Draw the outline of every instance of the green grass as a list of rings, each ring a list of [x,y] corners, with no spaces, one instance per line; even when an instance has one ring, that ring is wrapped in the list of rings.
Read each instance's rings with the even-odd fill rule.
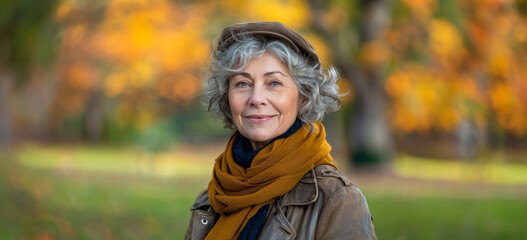
[[[188,224],[190,213],[189,209],[197,194],[207,186],[208,177],[213,159],[205,159],[198,154],[190,156],[180,153],[175,154],[163,153],[150,155],[127,148],[117,148],[74,146],[65,147],[29,145],[21,148],[13,154],[0,156],[0,205],[2,209],[0,216],[0,239],[182,239]]]
[[[401,176],[424,179],[434,179],[454,181],[465,182],[480,182],[512,184],[527,184],[527,164],[508,164],[501,162],[475,162],[453,161],[445,161],[432,159],[420,158],[408,156],[400,156],[398,160],[394,165],[394,169],[395,173]]]
[[[0,218],[0,239],[37,238],[42,235],[54,236],[58,239],[141,239],[181,239],[187,226],[190,215],[189,207],[198,193],[207,186],[204,180],[163,179],[148,177],[119,176],[92,174],[78,176],[58,174],[52,171],[44,171],[25,169],[18,175],[7,178],[18,178],[14,184],[4,179],[0,184],[0,191],[9,196],[1,196],[0,203],[6,211]]]
[[[369,195],[366,192],[370,208],[375,218],[374,222],[378,239],[487,239],[491,240],[502,239],[527,239],[527,233],[525,219],[527,212],[527,199],[510,199],[495,197],[486,199],[474,198],[428,197],[410,197]]]
[[[34,168],[59,170],[64,172],[73,171],[88,171],[117,174],[135,174],[148,175],[162,177],[178,177],[202,175],[209,174],[213,163],[214,155],[201,152],[186,153],[177,149],[170,151],[159,153],[152,153],[136,147],[118,147],[92,146],[92,147],[77,145],[67,147],[53,146],[26,145],[22,150],[17,152],[17,160],[23,166]]]
[[[216,151],[190,154],[181,149],[170,152],[150,155],[143,161],[144,154],[127,148],[39,146],[30,145],[20,148],[11,154],[0,154],[0,239],[182,239],[188,224],[190,213],[189,208],[197,194],[206,187]],[[406,181],[387,184],[358,184],[366,195],[371,211],[375,218],[374,222],[378,239],[527,239],[525,220],[527,213],[527,194],[501,194],[505,191],[493,191],[510,185],[496,185],[481,195],[473,195],[468,192],[443,194],[425,184],[417,185],[418,191],[409,193]],[[434,162],[438,168],[445,167],[438,162]],[[527,189],[518,184],[515,189]],[[443,185],[437,182],[433,185]],[[450,181],[450,185],[457,183]]]

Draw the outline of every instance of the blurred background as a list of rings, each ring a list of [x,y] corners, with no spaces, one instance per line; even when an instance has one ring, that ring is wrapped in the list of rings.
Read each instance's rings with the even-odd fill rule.
[[[342,109],[324,120],[338,167],[362,189],[368,200],[379,239],[527,239],[527,42],[527,0],[521,0],[369,0],[356,1],[334,0],[255,0],[251,1],[127,0],[20,0],[0,2],[0,239],[183,239],[190,215],[189,208],[197,194],[207,186],[215,157],[221,153],[232,130],[225,129],[208,114],[201,98],[201,78],[206,75],[212,44],[224,27],[237,22],[258,20],[279,21],[302,34],[314,45],[325,67],[336,66],[341,72],[340,92],[347,92]]]

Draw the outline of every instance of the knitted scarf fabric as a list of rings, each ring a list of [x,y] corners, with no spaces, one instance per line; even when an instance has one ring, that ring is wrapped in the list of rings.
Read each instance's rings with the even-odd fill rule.
[[[213,171],[213,177],[209,185],[209,199],[215,211],[223,215],[209,233],[205,239],[236,239],[247,222],[262,206],[272,203],[275,199],[290,191],[306,173],[316,166],[326,164],[333,165],[330,153],[331,147],[327,142],[325,130],[323,124],[318,122],[313,124],[316,129],[310,134],[308,129],[302,128],[287,138],[278,139],[263,148],[254,158],[249,168],[245,168],[234,162],[232,150],[236,132],[231,137],[224,152],[216,160]]]

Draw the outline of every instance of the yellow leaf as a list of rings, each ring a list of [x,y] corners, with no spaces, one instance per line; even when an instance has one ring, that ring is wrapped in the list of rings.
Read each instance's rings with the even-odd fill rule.
[[[452,25],[449,21],[436,19],[431,22],[430,27],[430,45],[433,51],[441,56],[457,58],[464,48],[462,38],[459,32],[456,27]]]
[[[224,7],[228,10],[240,15],[248,21],[278,21],[292,29],[298,29],[307,25],[310,16],[307,4],[305,1],[297,0],[254,0],[250,1],[228,0],[224,2]]]

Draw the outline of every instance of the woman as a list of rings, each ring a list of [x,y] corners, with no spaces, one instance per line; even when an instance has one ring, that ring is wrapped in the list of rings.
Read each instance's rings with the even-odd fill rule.
[[[191,208],[192,215],[185,239],[376,239],[369,210],[366,200],[358,188],[345,176],[336,169],[330,154],[331,146],[326,142],[324,126],[320,122],[325,114],[337,111],[341,103],[336,82],[338,75],[335,69],[324,70],[314,49],[302,36],[277,22],[252,22],[232,25],[224,29],[212,54],[211,73],[205,86],[207,91],[205,96],[209,102],[209,110],[228,127],[235,129],[224,152],[216,159],[212,178],[207,190],[200,194]]]

